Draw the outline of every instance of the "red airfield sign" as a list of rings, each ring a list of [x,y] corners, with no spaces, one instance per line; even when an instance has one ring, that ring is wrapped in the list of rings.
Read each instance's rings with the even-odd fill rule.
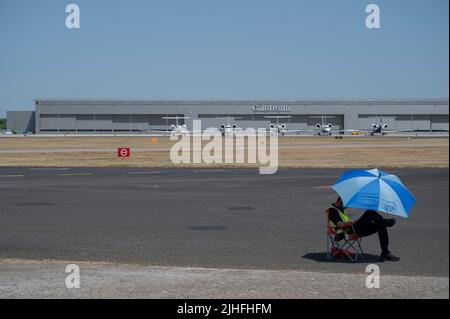
[[[130,157],[131,154],[130,149],[131,148],[118,148],[118,157]]]

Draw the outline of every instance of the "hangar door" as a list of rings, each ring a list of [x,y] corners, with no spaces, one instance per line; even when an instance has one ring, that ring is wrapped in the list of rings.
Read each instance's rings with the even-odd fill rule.
[[[396,119],[396,124],[395,129],[402,130],[425,131],[429,131],[431,126],[431,119],[430,115],[398,115]]]
[[[449,129],[449,115],[432,115],[431,118],[431,124],[432,130],[439,131],[448,131]]]

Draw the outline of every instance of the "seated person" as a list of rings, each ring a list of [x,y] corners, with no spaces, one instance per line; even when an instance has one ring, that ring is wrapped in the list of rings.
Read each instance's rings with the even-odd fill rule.
[[[364,214],[355,222],[351,221],[350,217],[346,213],[340,196],[334,204],[329,209],[329,219],[333,226],[342,227],[351,222],[353,227],[344,228],[345,232],[349,234],[355,232],[360,237],[364,237],[369,236],[375,233],[378,233],[381,249],[380,261],[398,261],[400,258],[391,254],[388,248],[389,242],[389,238],[387,230],[387,227],[391,227],[396,223],[395,219],[385,219],[377,212],[373,210],[366,210]],[[342,240],[345,235],[344,233],[338,233],[335,238],[337,241]]]

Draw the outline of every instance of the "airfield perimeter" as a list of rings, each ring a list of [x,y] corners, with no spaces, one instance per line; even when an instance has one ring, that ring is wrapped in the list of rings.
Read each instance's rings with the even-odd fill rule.
[[[449,298],[449,203],[448,138],[345,138],[341,140],[322,138],[280,139],[280,161],[283,168],[273,175],[259,175],[257,168],[233,169],[210,167],[172,168],[168,153],[170,146],[168,139],[151,140],[143,137],[124,137],[42,138],[0,138],[0,220],[0,297],[64,297],[87,298],[91,297],[226,298],[371,298]],[[330,186],[347,167],[382,168],[400,176],[418,199],[409,219],[398,219],[397,225],[391,230],[392,250],[403,258],[397,263],[378,263],[379,246],[377,235],[363,240],[366,256],[364,260],[355,264],[344,261],[325,262],[325,221],[324,208],[337,197]],[[81,267],[81,289],[65,289],[65,265],[75,263]],[[381,289],[367,289],[365,267],[372,263],[379,264],[381,273]],[[132,158],[117,158],[117,146],[131,146]],[[354,210],[349,213],[356,218],[361,212]]]
[[[84,137],[20,137],[0,138],[0,166],[71,167],[195,167],[195,164],[180,164],[176,165],[171,162],[169,152],[171,147],[175,142],[166,137],[108,137],[86,136]],[[417,137],[346,137],[337,140],[333,137],[279,137],[279,166],[287,168],[323,167],[338,168],[371,167],[398,167],[410,168],[433,167],[448,167],[449,159],[449,138]],[[131,147],[131,158],[117,158],[117,147]],[[225,167],[255,167],[255,164],[243,164],[237,165],[227,164]],[[222,164],[202,164],[197,167],[224,167]]]

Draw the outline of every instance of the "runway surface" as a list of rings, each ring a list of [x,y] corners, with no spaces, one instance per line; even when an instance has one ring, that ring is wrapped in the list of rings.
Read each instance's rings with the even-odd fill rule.
[[[256,169],[202,169],[70,168],[0,168],[0,258],[68,260],[166,266],[308,271],[336,273],[364,273],[368,263],[378,263],[379,246],[376,234],[362,242],[367,256],[361,263],[353,264],[345,261],[325,262],[325,208],[337,197],[330,186],[344,170],[334,169],[280,169],[276,175],[261,176]],[[397,225],[390,229],[392,251],[401,257],[401,262],[380,264],[381,274],[449,277],[449,169],[398,169],[389,171],[398,174],[417,198],[417,204],[413,209],[409,219],[398,219]],[[358,217],[359,211],[351,211],[351,215]]]

